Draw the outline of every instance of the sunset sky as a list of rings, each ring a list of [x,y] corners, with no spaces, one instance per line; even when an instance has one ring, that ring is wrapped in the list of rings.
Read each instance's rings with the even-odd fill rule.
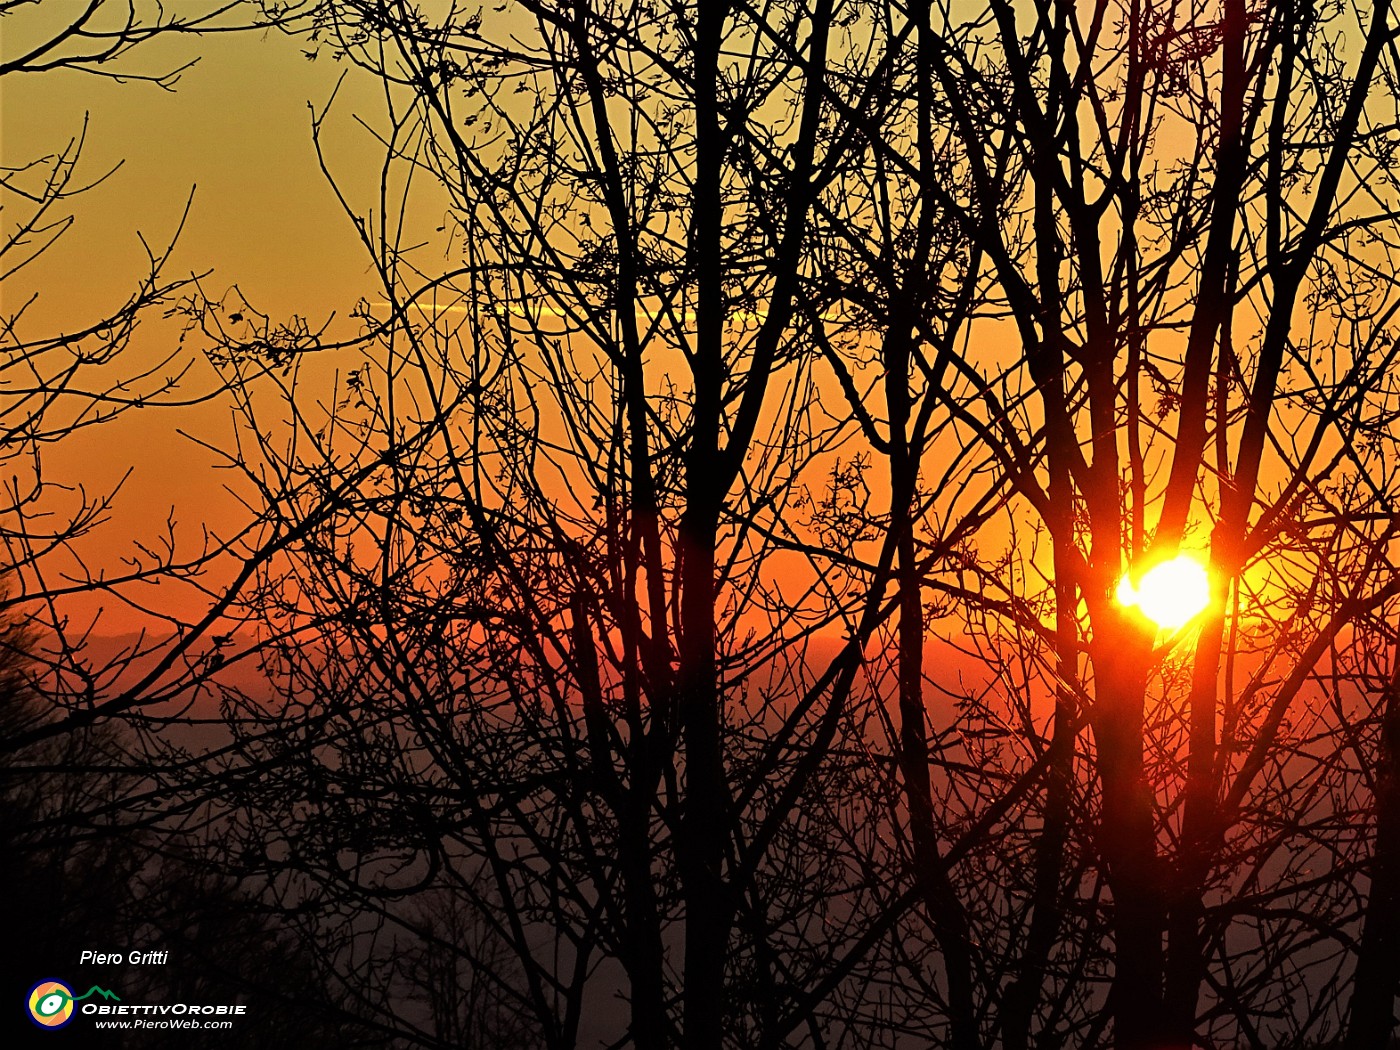
[[[0,273],[0,495],[0,925],[49,954],[9,960],[12,1004],[86,1000],[69,967],[111,967],[120,996],[177,999],[205,977],[258,1004],[286,1042],[250,1029],[227,1049],[865,1047],[985,1050],[1377,1047],[1390,1037],[1399,972],[1400,735],[1400,179],[1400,29],[1389,5],[1016,1],[919,5],[822,0],[751,4],[591,0],[0,0]],[[37,225],[32,266],[14,245],[84,133],[74,196]],[[124,974],[95,933],[173,959],[169,974]],[[295,32],[239,28],[291,5]],[[139,290],[183,223],[160,277],[167,301]]]
[[[311,139],[311,106],[324,107],[343,72],[346,76],[324,134],[329,156],[346,192],[368,201],[377,175],[373,142],[351,113],[377,110],[372,81],[323,54],[310,61],[303,52],[316,46],[272,31],[158,40],[126,58],[122,70],[136,74],[163,73],[197,59],[170,91],[142,81],[121,82],[68,70],[6,78],[0,97],[0,141],[5,166],[13,168],[62,150],[89,123],[77,181],[85,184],[120,164],[108,180],[70,201],[75,223],[45,255],[0,286],[7,315],[37,293],[20,333],[29,337],[72,329],[112,312],[124,302],[146,271],[141,235],[158,252],[172,238],[191,192],[190,216],[165,274],[168,279],[211,270],[202,287],[213,298],[236,283],[252,303],[276,318],[299,312],[317,325],[335,311],[341,318],[359,296],[376,297],[363,249],[318,167]],[[107,528],[87,539],[88,551],[107,561],[123,551],[133,536],[160,526],[171,508],[194,540],[200,523],[237,513],[220,488],[230,477],[210,471],[210,455],[175,433],[183,429],[220,444],[230,425],[226,407],[131,413],[114,425],[91,429],[51,449],[46,467],[67,484],[80,480],[92,489],[111,484],[130,465],[135,468]],[[24,8],[6,18],[0,47],[8,58],[20,54],[71,4]],[[134,346],[144,363],[157,361],[175,348],[180,326],[150,314]],[[197,364],[181,393],[192,395],[209,389],[210,372]],[[4,216],[9,231],[20,209]]]

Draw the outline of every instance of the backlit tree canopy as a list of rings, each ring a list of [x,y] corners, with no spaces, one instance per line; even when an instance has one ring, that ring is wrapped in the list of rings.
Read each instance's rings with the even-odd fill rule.
[[[373,175],[326,144],[350,114],[340,93],[313,104],[309,135],[376,287],[323,329],[200,280],[178,309],[234,420],[220,453],[247,511],[242,570],[220,595],[216,621],[265,681],[237,686],[200,667],[221,693],[222,746],[161,767],[155,826],[211,829],[212,863],[304,936],[345,1009],[407,1046],[866,1047],[1383,1047],[1400,978],[1400,824],[1395,475],[1397,20],[1389,4],[1061,2],[918,5],[830,0],[760,4],[513,0],[496,9],[385,0],[328,0],[288,28],[307,51],[381,87],[378,106],[352,114],[377,144]]]

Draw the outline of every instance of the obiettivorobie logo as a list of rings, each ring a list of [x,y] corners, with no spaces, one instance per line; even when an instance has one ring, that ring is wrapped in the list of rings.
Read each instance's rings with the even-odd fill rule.
[[[54,1029],[64,1027],[79,1013],[90,1018],[97,1028],[173,1029],[192,1028],[233,1028],[235,1018],[245,1016],[248,1008],[242,1003],[204,1003],[181,1001],[170,1003],[126,1003],[114,991],[94,985],[81,995],[74,995],[70,986],[60,981],[50,979],[37,983],[28,994],[26,1002],[31,1021],[44,1028]]]
[[[45,1028],[55,1029],[67,1025],[75,1013],[75,1004],[96,994],[106,1000],[121,1001],[113,991],[94,985],[82,995],[74,996],[66,985],[56,980],[46,980],[38,983],[30,991],[27,1000],[29,1014],[34,1023]]]

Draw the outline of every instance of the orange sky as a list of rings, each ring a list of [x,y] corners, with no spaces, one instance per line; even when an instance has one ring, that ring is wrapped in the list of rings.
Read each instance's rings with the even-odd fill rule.
[[[83,170],[93,177],[121,162],[111,179],[74,202],[75,226],[49,253],[0,290],[6,314],[37,290],[41,296],[27,318],[28,334],[52,333],[90,320],[120,305],[142,273],[144,257],[138,231],[156,246],[169,239],[191,190],[195,193],[191,216],[168,273],[214,269],[204,287],[213,296],[236,282],[251,301],[277,319],[298,311],[317,323],[335,309],[342,316],[359,296],[379,300],[363,249],[316,165],[310,134],[311,106],[322,107],[346,67],[322,53],[312,62],[303,55],[309,42],[275,33],[242,33],[164,40],[125,59],[129,70],[158,73],[199,57],[170,93],[142,82],[124,84],[68,71],[7,78],[0,93],[0,160],[12,167],[60,148],[91,118]],[[201,523],[232,514],[232,502],[218,493],[228,476],[209,471],[210,455],[175,435],[178,427],[227,448],[228,414],[223,407],[133,413],[116,425],[92,429],[52,450],[48,468],[64,479],[82,478],[90,485],[110,484],[131,464],[135,471],[106,530],[92,540],[94,552],[112,564],[136,536],[149,535],[172,509],[193,540]],[[326,130],[329,158],[358,212],[371,208],[381,151],[351,113],[377,114],[380,101],[373,79],[350,70]],[[6,19],[0,48],[7,57],[20,53],[72,6],[60,1],[21,9]],[[135,349],[142,360],[158,360],[174,343],[178,326],[150,320]],[[329,372],[337,363],[327,360],[316,366]]]
[[[40,259],[0,286],[0,310],[8,316],[37,291],[20,336],[52,335],[89,322],[120,307],[144,274],[145,256],[138,233],[156,248],[168,243],[193,190],[191,214],[167,272],[169,278],[212,269],[204,289],[215,297],[234,282],[263,310],[278,318],[297,311],[319,322],[334,309],[342,316],[359,295],[375,297],[362,248],[317,167],[310,134],[310,103],[323,107],[345,66],[303,57],[304,42],[276,33],[240,33],[157,41],[125,58],[123,70],[160,73],[198,58],[170,92],[141,81],[122,83],[67,70],[6,77],[0,96],[0,163],[12,168],[62,149],[90,120],[80,173],[90,180],[120,163],[112,178],[72,201],[73,228]],[[45,467],[56,480],[103,487],[134,466],[110,524],[84,550],[110,564],[137,537],[159,526],[172,508],[193,541],[201,524],[234,506],[219,490],[229,477],[209,471],[210,456],[175,433],[178,428],[217,440],[230,427],[226,408],[144,411],[80,434],[52,449]],[[346,190],[367,200],[376,171],[371,139],[351,118],[351,110],[375,111],[373,83],[350,72],[326,131],[329,150]],[[63,2],[22,9],[5,20],[0,52],[9,59],[21,53],[72,6]],[[129,373],[166,355],[176,346],[178,324],[150,315],[123,370]],[[209,387],[207,366],[182,391],[190,395]],[[0,219],[9,230],[21,212],[9,209]]]

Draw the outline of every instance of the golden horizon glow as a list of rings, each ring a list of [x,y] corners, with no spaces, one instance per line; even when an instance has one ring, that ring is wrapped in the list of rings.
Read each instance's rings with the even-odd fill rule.
[[[1135,608],[1161,629],[1176,629],[1184,626],[1208,607],[1210,600],[1210,581],[1205,567],[1191,555],[1179,554],[1173,558],[1158,564],[1146,572],[1135,585],[1130,574],[1125,574],[1117,587],[1116,598],[1123,607]]]

